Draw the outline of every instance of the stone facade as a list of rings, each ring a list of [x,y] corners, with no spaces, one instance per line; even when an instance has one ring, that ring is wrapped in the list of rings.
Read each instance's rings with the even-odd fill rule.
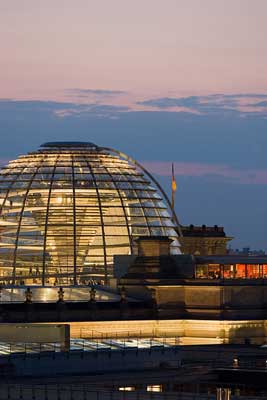
[[[216,225],[213,227],[209,227],[205,225],[199,226],[190,225],[181,227],[183,236],[179,238],[182,253],[186,254],[203,255],[223,255],[227,254],[227,243],[234,238],[226,236],[225,232],[223,227],[219,227]]]
[[[117,337],[120,338],[131,338],[144,337],[151,338],[155,337],[175,338],[179,339],[179,343],[187,345],[194,344],[241,344],[248,343],[260,345],[266,343],[267,337],[267,320],[256,320],[258,321],[243,320],[239,321],[235,320],[225,321],[221,320],[217,321],[212,320],[188,319],[150,319],[152,320],[118,321],[99,321],[77,322],[71,322],[70,327],[71,337],[78,338],[92,337],[96,339]]]
[[[210,334],[214,340],[214,335],[219,339],[227,343],[236,340],[240,343],[249,340],[260,343],[264,343],[266,335],[266,327],[264,322],[267,318],[267,279],[223,279],[219,278],[209,279],[198,279],[194,273],[198,262],[207,262],[223,264],[234,263],[232,256],[203,257],[184,255],[174,257],[169,255],[159,256],[145,254],[132,259],[127,271],[118,281],[119,287],[124,287],[128,296],[134,296],[154,304],[158,320],[168,320],[187,321],[187,333],[184,333],[185,337],[209,337]],[[240,258],[234,262],[260,263],[266,264],[267,260],[257,258],[257,260]],[[224,323],[226,327],[223,331],[220,327]],[[189,333],[190,329],[195,330],[195,334]]]

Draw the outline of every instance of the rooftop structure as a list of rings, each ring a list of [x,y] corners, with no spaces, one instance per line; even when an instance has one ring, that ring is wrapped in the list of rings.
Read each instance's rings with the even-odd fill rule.
[[[180,254],[177,230],[178,221],[175,215],[170,216],[169,200],[155,179],[139,164],[129,157],[115,150],[98,146],[92,143],[82,142],[50,142],[42,145],[40,149],[22,156],[11,162],[0,171],[0,282],[15,285],[74,285],[107,280],[113,276],[113,257],[117,254],[135,254],[135,238],[141,236],[163,236],[172,238],[171,253]]]
[[[223,227],[217,225],[211,226],[201,225],[203,226],[195,226],[192,224],[188,226],[181,226],[182,236],[180,240],[181,249],[184,254],[207,255],[222,255],[227,254],[227,248],[228,242],[234,238],[226,235]]]
[[[223,227],[219,227],[218,225],[210,226],[203,225],[201,226],[197,226],[191,224],[191,225],[187,226],[183,226],[181,227],[183,234],[183,236],[188,237],[226,237],[226,235]]]

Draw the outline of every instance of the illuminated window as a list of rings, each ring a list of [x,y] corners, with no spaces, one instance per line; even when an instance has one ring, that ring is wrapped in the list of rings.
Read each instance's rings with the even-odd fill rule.
[[[118,390],[121,391],[135,391],[135,387],[133,386],[127,386],[125,387],[119,387]]]
[[[234,265],[223,265],[223,275],[224,279],[233,279],[234,277]]]
[[[209,264],[208,267],[208,277],[211,279],[219,279],[221,274],[220,273],[220,265],[218,264]]]
[[[235,278],[246,278],[246,265],[244,264],[236,264],[235,271]]]
[[[247,264],[247,278],[252,279],[256,279],[260,277],[259,269],[259,265],[257,264]]]
[[[147,387],[147,391],[150,392],[162,392],[162,385],[148,385]]]
[[[234,358],[233,361],[233,367],[238,367],[239,366],[239,362],[238,358]]]
[[[200,265],[197,265],[196,268],[196,278],[216,279],[220,279],[221,275],[220,269],[220,265],[218,264],[204,264]]]
[[[196,268],[196,278],[208,278],[208,265],[197,265]]]

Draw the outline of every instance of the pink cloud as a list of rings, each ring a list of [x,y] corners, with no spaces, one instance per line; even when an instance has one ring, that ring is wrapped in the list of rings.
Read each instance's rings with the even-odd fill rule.
[[[231,167],[225,164],[210,164],[190,162],[174,162],[175,176],[199,177],[203,177],[214,176],[242,184],[267,184],[267,169],[240,169]],[[163,176],[171,176],[171,162],[151,161],[146,161],[142,164],[151,172]]]

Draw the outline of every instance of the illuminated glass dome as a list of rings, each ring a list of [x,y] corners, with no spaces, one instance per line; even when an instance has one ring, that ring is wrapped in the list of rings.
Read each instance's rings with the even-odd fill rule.
[[[142,236],[167,236],[173,239],[171,253],[179,253],[179,245],[175,228],[178,223],[175,216],[170,217],[167,209],[168,199],[152,176],[135,161],[114,150],[97,146],[91,143],[69,142],[55,142],[42,145],[40,149],[10,162],[0,173],[0,282],[15,285],[73,285],[87,283],[91,280],[102,280],[106,282],[113,272],[113,256],[117,254],[135,254],[135,238]],[[162,202],[163,197],[167,203]]]

